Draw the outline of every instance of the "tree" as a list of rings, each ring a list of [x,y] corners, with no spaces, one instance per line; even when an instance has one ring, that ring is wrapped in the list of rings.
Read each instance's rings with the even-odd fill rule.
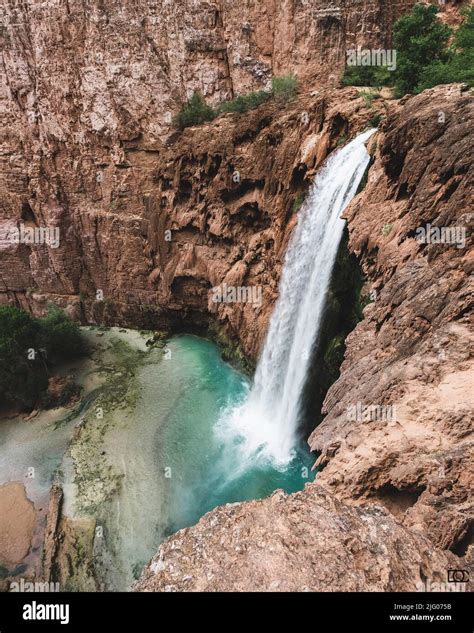
[[[397,97],[409,93],[413,93],[422,80],[426,68],[433,64],[445,62],[448,57],[447,44],[451,33],[451,29],[437,20],[437,8],[433,5],[426,5],[418,4],[413,7],[412,11],[398,19],[394,26],[394,45],[397,51],[397,67],[395,77],[395,89]]]
[[[2,401],[31,408],[33,407],[41,391],[47,388],[48,380],[46,365],[39,351],[39,324],[30,317],[26,312],[10,306],[0,306],[0,396]]]
[[[57,307],[50,308],[46,317],[39,319],[34,319],[24,311],[12,306],[0,306],[0,399],[2,403],[9,403],[28,409],[33,408],[47,388],[49,375],[53,362],[74,358],[84,353],[85,347],[79,328]]]
[[[61,361],[78,357],[84,353],[84,342],[79,329],[78,325],[69,319],[62,310],[55,306],[51,306],[48,311],[47,316],[39,320],[40,330],[40,337],[41,347],[47,350],[48,357],[48,361]]]
[[[464,11],[465,20],[458,30],[454,38],[453,43],[448,52],[448,59],[444,62],[436,62],[431,64],[425,68],[422,76],[416,90],[418,92],[436,85],[457,82],[461,82],[466,83],[470,87],[474,86],[474,8],[472,7]]]

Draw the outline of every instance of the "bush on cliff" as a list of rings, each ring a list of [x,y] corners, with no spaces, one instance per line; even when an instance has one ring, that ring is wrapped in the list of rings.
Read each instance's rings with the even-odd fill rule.
[[[244,113],[254,109],[273,98],[282,103],[286,103],[296,95],[298,85],[297,78],[293,75],[272,78],[272,91],[264,90],[252,92],[244,95],[240,95],[233,99],[222,103],[215,109],[208,105],[205,101],[203,97],[199,92],[195,92],[182,109],[173,119],[173,124],[181,130],[194,125],[199,125],[212,120],[221,113]]]
[[[416,92],[442,84],[457,82],[462,82],[473,88],[474,85],[474,7],[470,7],[463,12],[465,19],[455,35],[452,45],[448,51],[446,62],[439,61],[429,65],[424,71],[416,90]]]
[[[381,88],[382,86],[391,85],[393,82],[393,73],[389,71],[384,67],[368,66],[347,66],[342,79],[342,84],[345,86],[367,86]]]
[[[272,96],[271,92],[262,90],[260,91],[252,92],[246,95],[241,95],[230,101],[225,102],[220,105],[218,109],[219,113],[224,112],[231,112],[244,113],[255,108],[269,100]]]
[[[194,92],[194,93],[184,106],[182,110],[174,117],[174,125],[180,129],[183,129],[190,126],[197,125],[210,121],[217,115],[213,108],[206,103],[200,92]]]
[[[272,82],[272,93],[274,97],[277,101],[284,102],[291,100],[295,96],[297,92],[298,84],[297,78],[292,74],[287,75],[279,77],[273,77]]]
[[[12,306],[0,306],[0,399],[2,404],[11,404],[27,409],[33,408],[47,388],[52,362],[74,358],[84,353],[85,347],[78,326],[69,320],[63,312],[56,308],[51,309],[44,319],[34,319],[24,311]]]

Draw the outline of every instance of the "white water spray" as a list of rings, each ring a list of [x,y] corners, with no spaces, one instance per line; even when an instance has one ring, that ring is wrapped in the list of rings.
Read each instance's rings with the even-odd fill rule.
[[[332,154],[317,175],[306,200],[299,213],[298,221],[286,253],[280,285],[280,296],[272,315],[266,340],[257,368],[253,386],[245,402],[225,415],[217,429],[239,454],[235,458],[239,475],[257,460],[271,461],[276,468],[284,468],[293,458],[297,443],[303,391],[313,349],[317,343],[323,314],[326,295],[345,224],[341,216],[356,192],[370,159],[364,144],[375,130],[370,130],[360,135],[346,146]]]

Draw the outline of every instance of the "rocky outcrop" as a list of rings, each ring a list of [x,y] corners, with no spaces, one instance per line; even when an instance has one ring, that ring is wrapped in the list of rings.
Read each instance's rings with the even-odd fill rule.
[[[33,503],[28,499],[24,485],[19,482],[10,482],[0,486],[0,567],[6,566],[12,568],[19,564],[28,554],[31,548],[37,517],[36,511]]]
[[[377,148],[366,188],[346,212],[350,235],[349,248],[358,254],[368,280],[366,292],[374,299],[365,309],[364,319],[349,336],[341,377],[328,392],[323,408],[326,418],[310,437],[311,448],[322,452],[319,462],[325,466],[317,482],[351,504],[370,500],[385,505],[404,524],[429,536],[436,545],[464,555],[473,538],[474,507],[472,496],[474,477],[474,411],[472,348],[474,340],[469,326],[472,310],[474,253],[472,248],[473,202],[473,130],[474,108],[472,96],[457,86],[435,88],[396,106],[376,141]],[[452,243],[436,243],[436,229],[431,229],[431,243],[423,243],[422,228],[428,236],[431,227],[454,228]],[[377,407],[369,421],[367,407]]]
[[[446,583],[446,570],[460,565],[459,559],[449,552],[433,551],[432,544],[425,538],[399,525],[388,512],[379,507],[350,508],[316,485],[307,485],[304,491],[290,495],[278,491],[266,500],[223,506],[206,515],[194,528],[182,530],[162,545],[159,552],[147,566],[135,587],[136,591],[355,591],[421,591],[430,583]]]
[[[66,2],[19,3],[8,0],[3,38],[0,111],[6,124],[0,152],[0,238],[17,226],[59,228],[60,246],[16,244],[0,239],[0,302],[12,302],[40,315],[51,300],[85,322],[160,328],[218,327],[239,340],[247,357],[257,357],[276,296],[283,255],[296,218],[298,198],[329,151],[367,126],[376,113],[388,109],[388,117],[373,148],[374,160],[365,190],[347,212],[351,249],[360,256],[373,302],[365,309],[365,318],[348,339],[341,377],[328,393],[324,407],[326,418],[309,439],[321,469],[316,482],[290,498],[280,493],[267,500],[216,509],[195,526],[168,539],[138,585],[138,589],[413,589],[420,580],[445,581],[447,568],[465,568],[472,558],[472,457],[472,428],[469,373],[469,274],[472,270],[471,237],[464,246],[416,241],[418,228],[467,226],[472,205],[472,97],[458,87],[441,87],[395,104],[376,100],[371,110],[354,89],[332,90],[347,47],[389,45],[388,34],[394,18],[414,2],[370,0],[326,3],[271,0],[256,3],[139,1],[135,2]],[[287,106],[270,102],[245,116],[224,115],[208,125],[176,134],[169,125],[180,103],[198,87],[212,103],[267,85],[271,76],[292,71],[298,73],[303,94]],[[212,303],[211,288],[220,284],[263,287],[263,305]],[[62,537],[78,551],[91,546],[94,525],[83,524],[81,537],[66,523],[60,525]],[[87,561],[79,561],[77,575],[89,580]],[[377,407],[374,419],[361,418],[362,407]],[[453,3],[447,3],[447,21],[454,22]],[[395,414],[388,421],[381,416],[388,406]],[[66,579],[69,560],[58,563]]]
[[[472,205],[473,99],[458,86],[440,87],[392,105],[382,129],[370,145],[374,158],[365,188],[347,210],[351,249],[358,255],[367,277],[366,293],[374,300],[364,310],[364,318],[347,339],[347,351],[339,380],[329,390],[324,405],[325,419],[309,438],[312,449],[319,452],[317,480],[298,494],[287,496],[280,492],[262,501],[219,508],[205,516],[197,525],[173,536],[164,543],[138,583],[136,590],[413,590],[426,588],[427,583],[446,583],[449,566],[472,571],[473,480],[472,361],[468,358],[472,339],[468,324],[471,297],[472,241],[468,227]],[[423,243],[419,228],[463,226],[458,243]]]

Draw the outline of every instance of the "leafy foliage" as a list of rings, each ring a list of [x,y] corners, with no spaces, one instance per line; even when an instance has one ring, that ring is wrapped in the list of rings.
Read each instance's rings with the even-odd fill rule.
[[[0,401],[32,409],[48,386],[49,371],[52,362],[77,357],[84,352],[84,345],[78,326],[69,320],[59,308],[52,308],[44,319],[35,319],[25,312],[13,306],[0,306]]]
[[[187,127],[201,124],[212,120],[221,113],[244,113],[254,109],[272,98],[284,103],[290,100],[296,95],[297,89],[297,78],[293,75],[272,78],[272,91],[262,90],[249,93],[245,95],[239,95],[235,99],[222,103],[215,109],[208,105],[205,101],[203,97],[199,92],[195,92],[183,107],[181,111],[174,117],[173,122],[176,127],[182,130]]]
[[[469,7],[464,12],[465,20],[456,33],[453,43],[448,52],[448,56],[446,62],[438,61],[429,65],[425,70],[417,87],[416,92],[420,92],[425,89],[436,85],[457,82],[462,82],[473,88],[474,84],[474,7]]]
[[[366,66],[347,66],[342,81],[343,85],[380,87],[384,85],[394,85],[396,97],[400,97],[408,93],[419,93],[425,89],[441,84],[460,82],[466,83],[470,87],[474,86],[474,8],[470,7],[464,10],[464,21],[456,33],[452,45],[448,47],[448,42],[452,34],[452,30],[437,19],[437,7],[433,5],[416,4],[412,11],[398,19],[394,25],[393,38],[397,54],[397,69],[391,73],[386,67]]]
[[[394,26],[394,45],[398,53],[397,66],[395,73],[395,84],[396,94],[400,96],[414,91],[421,81],[426,68],[432,64],[445,61],[447,57],[446,46],[452,30],[437,19],[437,7],[433,5],[426,5],[418,4],[413,7],[412,11],[398,19]]]
[[[292,99],[296,94],[298,86],[297,78],[292,74],[287,75],[279,77],[273,77],[272,82],[272,92],[275,99],[279,101],[286,102]]]
[[[347,66],[341,83],[345,86],[372,86],[380,88],[386,85],[391,85],[393,82],[393,72],[389,71],[386,67],[368,66]]]
[[[257,107],[271,98],[272,93],[267,91],[260,91],[252,92],[246,95],[241,95],[230,101],[222,103],[219,107],[219,112],[231,112],[244,113]]]
[[[208,105],[201,94],[196,91],[184,106],[182,110],[175,116],[174,121],[175,126],[181,129],[194,125],[198,125],[211,120],[217,115],[213,108]]]
[[[46,317],[39,320],[41,337],[41,346],[47,350],[48,358],[56,361],[60,361],[77,357],[83,354],[84,348],[84,343],[77,324],[72,321],[56,306],[51,306]]]

